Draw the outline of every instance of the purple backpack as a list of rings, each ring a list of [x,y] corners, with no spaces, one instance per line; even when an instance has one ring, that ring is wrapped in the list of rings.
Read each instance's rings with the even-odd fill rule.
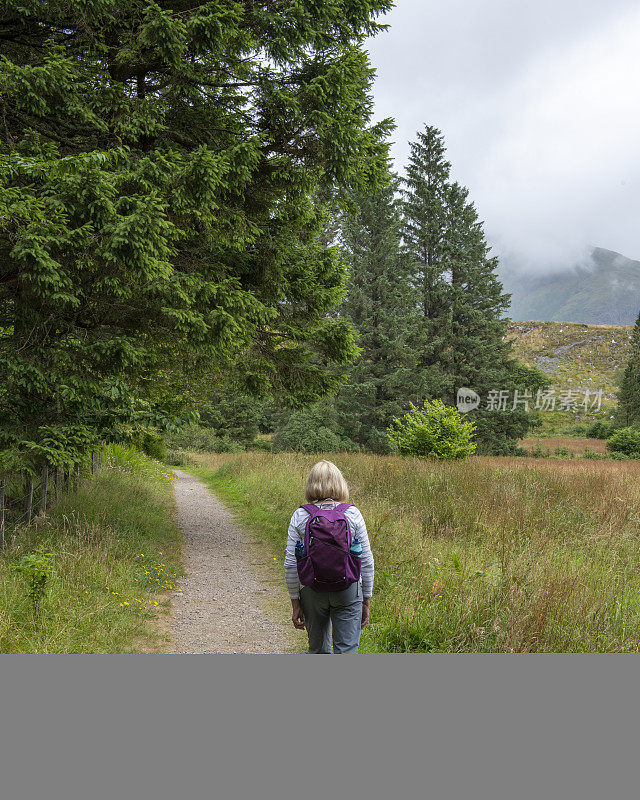
[[[341,591],[360,579],[361,558],[350,551],[353,536],[349,522],[344,513],[353,504],[341,503],[334,509],[322,509],[312,504],[302,506],[310,515],[306,522],[304,537],[304,555],[297,560],[298,575],[301,584],[312,588],[316,591],[323,592]]]

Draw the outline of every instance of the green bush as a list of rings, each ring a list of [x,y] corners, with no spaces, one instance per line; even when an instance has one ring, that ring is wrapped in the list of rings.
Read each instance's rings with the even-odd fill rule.
[[[285,425],[277,431],[274,437],[272,448],[273,452],[288,451],[308,453],[346,451],[356,453],[359,449],[355,443],[340,433],[335,420],[335,411],[323,403],[318,405],[296,411],[292,413]]]
[[[272,443],[270,439],[256,439],[248,445],[247,449],[250,450],[266,452],[272,452]]]
[[[621,454],[625,456],[635,458],[640,457],[640,428],[634,427],[627,427],[616,430],[606,442],[607,449],[613,454]]]
[[[586,449],[585,449],[582,455],[583,458],[594,460],[601,460],[609,458],[607,455]]]
[[[170,466],[182,467],[186,467],[190,461],[188,451],[180,449],[169,449],[164,459],[164,463]]]
[[[587,432],[588,426],[583,423],[576,423],[562,426],[559,430],[559,434],[566,436],[578,436],[583,437]]]
[[[205,452],[222,453],[231,453],[242,452],[244,448],[241,444],[224,436],[219,436],[216,429],[193,424],[185,427],[180,432],[171,434],[167,437],[167,443],[171,449]]]
[[[387,432],[392,448],[402,454],[418,456],[428,456],[446,460],[463,458],[473,454],[477,445],[472,440],[475,429],[475,424],[463,420],[461,414],[456,408],[447,406],[440,400],[430,401],[426,400],[421,408],[411,404],[411,409],[402,417],[394,419]]]
[[[614,426],[612,422],[608,422],[604,420],[597,420],[589,426],[586,431],[586,435],[588,438],[607,439],[614,433]]]
[[[145,454],[154,459],[162,461],[166,458],[167,449],[164,441],[156,430],[152,429],[145,432],[137,439],[135,443]]]

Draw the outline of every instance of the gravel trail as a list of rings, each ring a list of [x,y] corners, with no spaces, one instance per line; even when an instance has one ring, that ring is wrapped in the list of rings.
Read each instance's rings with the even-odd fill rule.
[[[174,654],[286,653],[291,651],[294,642],[286,624],[289,618],[285,604],[276,612],[274,602],[282,596],[275,587],[269,585],[264,553],[236,523],[230,511],[211,494],[204,484],[191,475],[176,470],[175,494],[177,505],[177,520],[184,533],[184,549],[186,576],[178,583],[178,593],[173,597],[171,628]]]

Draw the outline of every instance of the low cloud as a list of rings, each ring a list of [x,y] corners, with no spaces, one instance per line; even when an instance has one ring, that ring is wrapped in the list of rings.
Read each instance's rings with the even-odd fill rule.
[[[636,101],[640,82],[640,59],[637,48],[640,37],[640,7],[622,0],[607,4],[570,0],[542,1],[530,8],[502,0],[489,0],[480,7],[474,0],[442,0],[428,3],[400,0],[397,9],[387,17],[392,29],[371,42],[372,63],[379,70],[375,88],[377,116],[393,116],[397,123],[394,151],[397,169],[401,172],[408,156],[408,143],[426,123],[438,126],[445,135],[454,178],[467,185],[497,254],[526,263],[531,270],[547,270],[583,259],[587,247],[600,246],[640,259],[640,240],[637,223],[640,213],[640,110]]]

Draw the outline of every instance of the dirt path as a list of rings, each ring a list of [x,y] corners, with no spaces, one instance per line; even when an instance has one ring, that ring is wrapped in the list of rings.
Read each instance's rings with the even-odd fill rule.
[[[180,593],[173,597],[171,628],[174,652],[179,654],[246,653],[286,653],[292,650],[293,638],[286,624],[289,618],[287,605],[273,602],[281,598],[281,592],[269,584],[270,575],[265,567],[267,557],[237,525],[230,511],[223,506],[198,479],[176,469],[175,495],[178,508],[177,520],[185,535],[184,546],[186,577],[179,582]]]

